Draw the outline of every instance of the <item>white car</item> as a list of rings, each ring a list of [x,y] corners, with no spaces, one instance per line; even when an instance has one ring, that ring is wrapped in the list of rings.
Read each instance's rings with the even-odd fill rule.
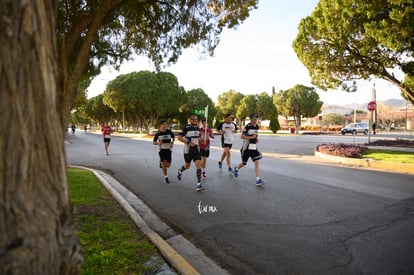
[[[369,127],[367,123],[363,123],[363,122],[361,123],[352,123],[347,125],[343,128],[341,130],[342,135],[344,135],[347,133],[352,133],[350,134],[355,135],[358,133],[362,133],[365,135],[367,135],[369,131]]]

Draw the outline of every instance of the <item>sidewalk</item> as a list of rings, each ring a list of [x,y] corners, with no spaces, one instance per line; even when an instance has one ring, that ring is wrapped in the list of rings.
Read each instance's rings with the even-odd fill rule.
[[[220,267],[184,237],[173,230],[156,216],[152,210],[134,194],[124,187],[115,179],[106,173],[102,171],[80,166],[69,166],[91,171],[108,191],[118,202],[124,210],[129,215],[132,220],[151,241],[159,250],[165,259],[179,274],[192,275],[204,274],[219,275],[228,275],[229,273]],[[162,237],[154,231],[161,232]],[[166,273],[169,274],[176,274],[174,273]]]

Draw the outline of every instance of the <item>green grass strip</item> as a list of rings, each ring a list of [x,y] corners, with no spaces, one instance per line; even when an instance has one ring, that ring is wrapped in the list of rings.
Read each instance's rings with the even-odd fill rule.
[[[82,274],[148,274],[159,268],[164,263],[157,249],[143,234],[130,219],[118,204],[90,171],[70,168],[67,170],[69,186],[70,199],[74,209],[74,219],[78,229],[78,235],[81,241],[83,249],[84,261],[82,268]]]
[[[374,149],[370,149],[368,152],[363,155],[363,158],[369,158],[380,161],[387,161],[392,162],[405,163],[414,164],[414,156],[413,152],[396,151],[388,150]]]

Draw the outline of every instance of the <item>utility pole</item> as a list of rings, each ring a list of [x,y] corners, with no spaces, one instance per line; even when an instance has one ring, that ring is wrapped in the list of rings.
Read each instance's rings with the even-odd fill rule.
[[[356,119],[357,105],[357,94],[356,96],[357,88],[356,81],[353,81],[352,90],[350,91],[355,93],[355,97],[354,101],[355,99],[354,108],[354,116],[353,120],[354,124],[356,123]]]
[[[405,131],[408,131],[408,101],[406,98],[405,103],[406,106],[405,107]]]
[[[372,123],[377,123],[377,111],[376,109],[371,113],[371,117]],[[376,90],[375,83],[374,81],[372,92],[372,101],[376,103]]]

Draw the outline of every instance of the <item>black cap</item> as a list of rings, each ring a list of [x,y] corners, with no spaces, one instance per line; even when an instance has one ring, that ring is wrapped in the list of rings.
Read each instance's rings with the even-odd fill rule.
[[[255,113],[251,113],[253,114],[250,114],[250,119],[256,119],[260,116]]]

